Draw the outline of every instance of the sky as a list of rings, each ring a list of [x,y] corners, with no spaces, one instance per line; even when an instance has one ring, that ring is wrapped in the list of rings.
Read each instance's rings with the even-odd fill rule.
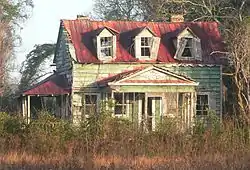
[[[20,47],[16,49],[17,57],[17,63],[20,65],[25,58],[25,55],[31,51],[36,44],[51,43],[56,43],[57,38],[59,29],[60,19],[75,19],[78,14],[85,14],[91,12],[93,3],[93,0],[34,0],[34,6],[33,11],[30,18],[26,21],[20,33],[22,39],[22,43]]]

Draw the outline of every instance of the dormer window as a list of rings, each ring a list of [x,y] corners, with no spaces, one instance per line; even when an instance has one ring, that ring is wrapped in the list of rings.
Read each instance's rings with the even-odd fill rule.
[[[157,58],[160,42],[160,38],[155,36],[155,35],[149,28],[145,27],[140,32],[135,38],[135,57],[139,59],[140,60],[150,60],[155,59]]]
[[[141,56],[145,57],[145,56],[149,57],[150,56],[151,46],[150,44],[152,43],[152,37],[141,37]]]
[[[177,38],[176,53],[174,57],[175,59],[182,60],[202,60],[201,42],[199,38],[192,32],[190,28],[186,28],[181,34],[179,34]]]
[[[116,55],[116,32],[112,30],[109,28],[103,27],[105,28],[100,29],[98,34],[97,35],[96,41],[97,47],[97,56],[99,60],[104,61],[109,61],[113,59]]]
[[[182,56],[185,57],[192,57],[192,52],[191,52],[193,47],[192,42],[192,38],[184,38],[186,42],[186,43]]]
[[[100,47],[101,49],[101,57],[112,57],[113,55],[112,56],[113,50],[113,37],[101,37],[100,39],[101,43],[100,41],[101,45]]]

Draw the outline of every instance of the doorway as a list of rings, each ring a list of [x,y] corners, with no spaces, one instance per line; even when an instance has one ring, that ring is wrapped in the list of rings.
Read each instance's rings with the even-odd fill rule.
[[[154,131],[156,127],[156,123],[159,123],[162,116],[162,112],[163,108],[162,103],[162,97],[148,97],[147,100],[147,129],[151,131]]]

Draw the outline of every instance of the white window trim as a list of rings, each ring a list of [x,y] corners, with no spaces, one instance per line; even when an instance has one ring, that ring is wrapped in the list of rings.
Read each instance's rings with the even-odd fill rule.
[[[160,43],[161,40],[160,37],[158,37],[151,35],[153,36],[147,36],[149,35],[145,36],[141,35],[140,36],[136,36],[134,40],[135,42],[135,48],[134,46],[135,52],[135,57],[139,59],[140,60],[148,60],[157,59]],[[141,46],[141,38],[150,38],[149,43],[149,45],[147,46]],[[150,56],[142,56],[141,53],[142,48],[149,48]]]
[[[114,93],[115,96],[115,93],[119,93],[122,94],[122,104],[116,104],[116,101],[114,96],[113,97],[114,103],[115,101],[114,106],[114,116],[117,117],[129,117],[129,108],[128,104],[129,100],[128,95],[126,98],[125,93],[121,92],[115,92]],[[115,114],[115,109],[116,105],[120,105],[124,107],[122,108],[125,113],[123,114]]]
[[[114,36],[97,36],[96,39],[97,55],[98,59],[102,61],[109,61],[113,59],[116,55],[116,35],[112,35]],[[101,42],[101,38],[108,38],[111,37],[112,41],[112,45],[110,46],[108,46],[102,47]],[[111,48],[111,56],[102,56],[101,50],[106,48]]]

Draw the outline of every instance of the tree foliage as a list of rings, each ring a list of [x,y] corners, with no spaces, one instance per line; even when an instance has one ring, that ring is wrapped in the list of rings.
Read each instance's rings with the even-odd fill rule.
[[[15,41],[19,38],[16,33],[16,29],[20,27],[20,23],[24,21],[24,20],[28,18],[29,10],[33,7],[33,3],[32,0],[0,0],[0,95],[3,90],[4,86],[4,76],[6,73],[6,64],[7,62],[13,54],[13,50],[15,46]]]
[[[101,16],[101,19],[111,20],[114,19],[118,20],[120,19],[131,20],[164,21],[169,21],[171,14],[183,14],[188,21],[213,21],[222,22],[230,20],[241,19],[245,15],[250,14],[250,10],[249,9],[250,5],[250,1],[244,0],[241,1],[237,0],[180,0],[121,0],[123,1],[115,0],[96,0],[94,5],[96,10],[95,11],[96,15]]]
[[[35,83],[41,78],[46,75],[50,73],[47,66],[52,63],[53,56],[55,49],[56,44],[43,44],[41,45],[36,45],[33,50],[28,53],[26,57],[26,59],[22,64],[21,70],[20,71],[22,75],[19,88],[21,90]]]
[[[141,12],[142,12],[139,6],[139,1],[135,0],[95,0],[94,11],[96,16],[101,19],[104,20],[137,20],[141,18]]]

